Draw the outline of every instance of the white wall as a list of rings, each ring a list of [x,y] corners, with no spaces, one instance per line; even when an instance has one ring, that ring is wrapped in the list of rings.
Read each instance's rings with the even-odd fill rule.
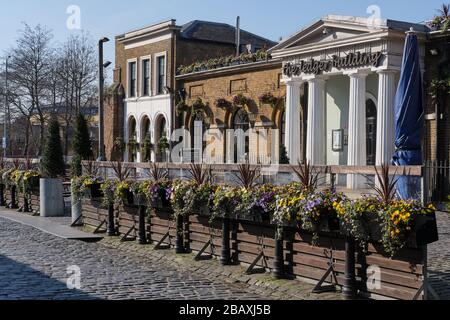
[[[344,129],[344,135],[348,135],[348,119],[349,99],[350,81],[348,76],[340,75],[337,76],[333,76],[328,79],[326,83],[326,136],[327,145],[326,147],[327,165],[346,165],[348,156],[348,147],[344,145],[344,150],[341,152],[332,152],[332,130]]]
[[[152,143],[156,144],[155,137],[156,121],[162,117],[166,118],[167,130],[170,130],[171,126],[171,102],[170,95],[158,95],[160,96],[144,97],[136,99],[127,99],[125,103],[125,111],[126,115],[125,122],[125,130],[124,135],[126,143],[128,140],[128,121],[132,115],[137,120],[137,140],[140,144],[145,137],[141,137],[142,127],[144,117],[147,116],[150,120],[150,127]],[[141,156],[138,151],[137,160],[141,161]],[[167,136],[170,137],[170,132],[167,132]]]

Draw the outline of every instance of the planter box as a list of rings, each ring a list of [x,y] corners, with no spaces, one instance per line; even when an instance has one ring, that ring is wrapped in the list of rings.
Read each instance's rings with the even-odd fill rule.
[[[40,183],[40,177],[32,177],[28,179],[29,183],[29,187],[32,193],[33,192],[37,192],[39,191]]]
[[[163,238],[168,231],[170,235],[171,240],[171,247],[175,245],[176,229],[176,222],[175,222],[173,210],[169,207],[170,208],[153,209],[151,210],[149,228],[149,241],[155,243],[159,242]],[[169,239],[165,240],[168,242]]]
[[[419,248],[435,242],[439,241],[439,238],[437,225],[436,214],[429,214],[427,215],[420,215],[416,217],[414,223],[413,227],[413,231],[408,242],[409,245],[414,248]]]
[[[64,210],[63,187],[63,183],[61,179],[44,179],[40,178],[40,215],[43,217],[57,217],[64,216]]]
[[[101,201],[93,199],[82,199],[82,205],[83,221],[84,225],[91,227],[95,229],[102,225],[106,230],[106,225],[103,221],[107,221],[108,217],[108,210],[103,207]]]
[[[103,193],[101,189],[101,184],[97,183],[98,184],[94,184],[89,187],[86,188],[86,191],[85,196],[90,199],[94,199],[101,198],[103,197]]]
[[[211,240],[214,246],[213,256],[220,257],[221,253],[222,243],[222,222],[218,219],[211,223],[210,222],[210,216],[200,215],[192,215],[188,217],[188,240],[190,249],[196,252],[200,251],[205,245],[207,243]],[[205,254],[209,254],[211,250],[207,249]]]

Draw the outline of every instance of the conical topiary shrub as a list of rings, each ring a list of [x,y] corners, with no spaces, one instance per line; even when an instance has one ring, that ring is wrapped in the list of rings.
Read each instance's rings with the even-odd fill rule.
[[[91,160],[93,156],[91,145],[90,135],[89,134],[88,123],[86,119],[83,114],[79,113],[76,119],[72,144],[74,155],[71,166],[71,173],[72,177],[78,177],[82,175],[82,160]]]
[[[60,134],[60,128],[57,120],[54,116],[49,124],[48,130],[48,134],[45,143],[44,150],[42,162],[42,173],[45,178],[57,178],[65,175],[65,166],[61,141]]]
[[[90,137],[89,132],[88,123],[84,115],[80,113],[77,117],[74,129],[74,133],[72,145],[73,149],[75,155],[79,155],[82,160],[91,160],[93,156]]]

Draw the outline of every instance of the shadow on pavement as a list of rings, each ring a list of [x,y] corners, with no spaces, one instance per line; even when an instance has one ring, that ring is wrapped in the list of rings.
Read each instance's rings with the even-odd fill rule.
[[[0,300],[98,300],[100,299],[77,289],[69,290],[65,282],[59,281],[48,276],[28,266],[10,259],[0,254]],[[71,277],[68,273],[67,278]]]

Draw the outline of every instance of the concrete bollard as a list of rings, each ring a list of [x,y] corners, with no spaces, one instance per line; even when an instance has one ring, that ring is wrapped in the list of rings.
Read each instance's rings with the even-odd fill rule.
[[[40,213],[41,217],[59,217],[64,216],[64,209],[63,188],[63,184],[61,179],[40,179]]]

